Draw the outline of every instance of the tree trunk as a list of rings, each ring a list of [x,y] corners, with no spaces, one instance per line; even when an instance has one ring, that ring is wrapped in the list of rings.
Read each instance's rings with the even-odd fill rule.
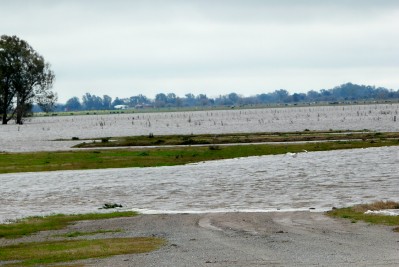
[[[2,116],[2,124],[7,124],[10,119],[11,119],[13,115],[9,116],[8,112],[10,111],[10,106],[12,106],[12,104],[13,94],[10,92],[9,87],[10,82],[8,77],[7,76],[3,85],[2,83],[3,88],[2,93],[2,104],[1,108],[0,113]]]
[[[23,118],[25,107],[24,99],[23,99],[19,96],[17,96],[17,100],[16,115],[16,124],[22,125],[23,123]]]
[[[7,119],[7,107],[5,103],[7,102],[3,101],[4,102],[4,106],[1,106],[0,114],[2,115],[2,124],[7,124],[8,120]]]
[[[3,114],[2,120],[2,124],[4,125],[7,124],[8,121],[7,120],[6,114]]]
[[[16,124],[22,125],[23,123],[23,118],[22,114],[24,113],[21,112],[17,112],[16,119]]]

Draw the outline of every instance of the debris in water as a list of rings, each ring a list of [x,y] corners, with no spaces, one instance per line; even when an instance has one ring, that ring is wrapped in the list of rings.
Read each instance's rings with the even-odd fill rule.
[[[122,208],[123,206],[121,204],[113,203],[105,203],[102,208],[99,209],[109,209],[118,208]]]

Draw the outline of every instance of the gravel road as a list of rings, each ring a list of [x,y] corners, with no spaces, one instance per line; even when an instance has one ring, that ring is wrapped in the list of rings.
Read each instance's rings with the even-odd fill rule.
[[[394,233],[390,227],[371,225],[359,222],[354,224],[347,220],[341,220],[329,218],[322,213],[312,212],[274,212],[272,213],[219,213],[197,214],[142,215],[130,218],[119,218],[107,220],[79,222],[57,233],[73,231],[92,231],[100,229],[123,229],[123,232],[115,233],[100,234],[90,238],[145,236],[155,236],[165,238],[168,244],[158,250],[147,254],[124,255],[103,259],[92,259],[80,262],[87,266],[241,266],[399,266],[399,233]],[[0,246],[12,242],[47,240],[54,236],[54,231],[42,233],[16,241],[0,240]]]
[[[169,241],[168,245],[153,253],[128,256],[121,256],[90,262],[94,266],[316,266],[399,266],[399,234],[393,233],[390,228],[379,226],[370,226],[364,223],[358,223],[354,224],[349,221],[332,219],[320,213],[302,212],[285,212],[283,213],[224,213],[193,215],[145,215],[134,218],[116,220],[124,223],[128,234],[141,235],[152,235],[164,237]]]

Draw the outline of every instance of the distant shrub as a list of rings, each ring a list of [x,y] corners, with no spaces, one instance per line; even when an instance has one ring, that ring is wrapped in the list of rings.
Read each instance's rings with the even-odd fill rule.
[[[79,137],[72,137],[72,140],[79,140]]]
[[[149,156],[149,153],[146,151],[144,151],[140,153],[139,152],[138,156]]]
[[[221,150],[220,146],[216,145],[212,145],[208,147],[210,151],[211,150]]]
[[[189,145],[196,144],[196,141],[190,138],[186,139],[180,144],[185,145]]]
[[[108,143],[109,142],[109,138],[102,138],[101,141],[103,143]]]

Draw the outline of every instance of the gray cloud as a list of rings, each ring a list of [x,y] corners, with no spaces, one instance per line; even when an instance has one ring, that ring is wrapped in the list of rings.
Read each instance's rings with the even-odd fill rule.
[[[74,95],[81,96],[87,91],[97,94],[107,93],[113,96],[128,96],[141,93],[150,96],[161,91],[173,91],[181,95],[190,92],[212,95],[234,91],[247,95],[283,88],[293,91],[327,88],[349,81],[399,89],[399,81],[394,77],[399,69],[399,53],[395,46],[399,41],[399,1],[260,1],[255,0],[239,1],[94,1],[2,1],[1,5],[0,29],[3,34],[16,35],[26,40],[51,63],[57,76],[55,87],[63,101]]]

